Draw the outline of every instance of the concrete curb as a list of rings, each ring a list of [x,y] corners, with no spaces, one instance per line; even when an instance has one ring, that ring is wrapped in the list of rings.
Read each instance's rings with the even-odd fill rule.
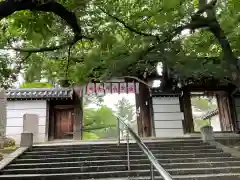
[[[207,142],[211,145],[216,146],[216,148],[221,149],[226,153],[228,153],[235,157],[240,158],[240,151],[239,151],[235,149],[224,145],[218,142],[214,141],[210,142]]]
[[[1,161],[0,162],[0,170],[2,170],[4,168],[14,160],[17,158],[27,150],[28,150],[28,147],[21,147],[19,148],[15,151],[8,155]]]

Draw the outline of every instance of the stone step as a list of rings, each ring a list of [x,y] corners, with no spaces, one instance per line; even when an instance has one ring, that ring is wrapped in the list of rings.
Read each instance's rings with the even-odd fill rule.
[[[27,151],[9,165],[5,169],[1,171],[0,179],[7,180],[70,180],[85,179],[124,180],[138,180],[142,179],[146,180],[150,180],[150,168],[149,161],[146,156],[140,149],[136,143],[130,145],[130,163],[131,171],[127,170],[127,145],[121,143],[119,147],[115,144],[73,145],[45,146],[34,146],[31,151]],[[219,149],[213,146],[203,143],[199,140],[164,142],[151,142],[145,143],[149,148],[162,166],[172,175],[174,179],[189,180],[240,180],[240,158],[235,158]],[[155,180],[163,180],[155,169]]]
[[[75,151],[87,151],[87,152],[91,151],[95,152],[102,151],[118,151],[116,152],[122,151],[126,151],[127,147],[128,146],[120,147],[117,146],[113,147],[105,147],[107,148],[102,147],[96,148],[97,147],[89,148],[58,148],[56,147],[52,149],[48,149],[44,150],[44,149],[41,150],[37,149],[33,149],[30,151],[27,152],[34,152],[38,153],[45,152],[59,152],[64,151],[68,152]],[[147,147],[151,150],[159,149],[157,150],[182,150],[199,149],[210,149],[215,148],[216,150],[216,147],[204,144],[200,144],[202,145],[195,146],[191,145],[187,145],[181,146],[182,145],[170,146],[171,147],[165,146],[149,146]],[[129,149],[132,151],[136,150],[138,151],[140,150],[139,146],[135,146],[135,147],[130,146]]]
[[[20,169],[41,168],[50,168],[54,167],[56,168],[73,167],[77,167],[98,166],[109,166],[114,165],[123,166],[127,166],[128,163],[127,160],[123,160],[119,161],[113,160],[115,161],[82,161],[74,162],[48,163],[27,164],[12,164],[8,166],[5,170],[13,169],[15,170]],[[201,162],[195,163],[197,162],[187,163],[165,163],[161,164],[163,167],[168,169],[173,168],[180,168],[178,169],[185,168],[204,168],[219,167],[240,166],[240,161],[232,161],[214,162],[208,161],[210,162]],[[131,169],[133,169],[136,167],[141,165],[140,169],[149,169],[149,160],[141,161],[136,160],[136,161],[130,161]]]
[[[0,176],[0,179],[9,180],[67,180],[86,179],[113,178],[140,177],[144,177],[149,176],[150,172],[149,170],[123,171],[109,171],[105,172],[101,171],[97,172],[90,172],[80,173],[82,172],[74,173],[64,173],[60,170],[61,173],[51,174],[50,173],[44,174],[43,173],[39,174],[22,174],[4,175]],[[185,175],[189,176],[190,175],[197,177],[199,175],[206,175],[206,176],[210,174],[219,174],[223,173],[231,175],[231,174],[235,174],[240,172],[240,167],[233,167],[229,168],[209,168],[187,169],[182,169],[180,172],[179,169],[171,169],[167,171],[173,176]],[[154,174],[157,176],[158,174],[155,170]]]
[[[120,144],[120,146],[119,146],[116,144],[103,144],[85,145],[86,144],[80,145],[68,145],[50,146],[33,146],[33,148],[31,148],[35,151],[36,150],[56,150],[56,148],[59,149],[83,149],[100,148],[104,149],[113,148],[123,148],[127,146],[127,145],[125,142],[124,144]],[[205,145],[209,145],[200,141],[184,141],[182,142],[178,141],[176,142],[161,142],[157,143],[157,142],[150,143],[146,143],[146,146],[149,147],[160,147],[185,146],[194,146]],[[135,143],[129,143],[130,147],[137,147],[139,146]]]
[[[118,156],[127,155],[127,151],[125,150],[126,151],[112,152],[105,151],[99,152],[66,152],[62,151],[58,153],[44,154],[33,154],[25,153],[25,154],[21,156],[25,158],[32,158],[34,159],[39,158],[43,158],[62,157],[70,157],[75,156],[73,157],[94,156],[106,156],[111,155]],[[217,153],[223,153],[223,151],[219,149],[208,149],[202,150],[196,149],[196,150],[189,151],[191,150],[186,151],[182,151],[170,150],[166,151],[154,150],[150,151],[154,154],[183,154],[181,155],[190,154],[196,154]],[[143,155],[145,154],[141,151],[130,151],[130,155]]]
[[[127,151],[127,148],[125,148],[120,150],[118,149],[105,149],[87,150],[75,150],[61,151],[55,150],[57,151],[29,151],[24,153],[24,155],[49,155],[63,153],[68,153],[66,154],[73,153],[80,153],[87,154],[92,153],[90,154],[105,153],[123,153]],[[167,152],[176,153],[181,153],[202,152],[218,152],[222,151],[221,149],[217,149],[213,147],[200,147],[197,149],[190,148],[188,149],[166,149],[154,148],[150,149],[152,153],[156,152],[167,153]],[[130,149],[130,151],[132,154],[136,153],[140,153],[143,152],[139,149]]]
[[[65,160],[70,159],[72,158],[78,160],[76,159],[83,160],[104,160],[125,159],[127,158],[127,155],[114,155],[110,154],[109,156],[108,154],[96,155],[92,156],[94,155],[89,154],[89,156],[87,156],[80,154],[70,155],[72,154],[62,154],[64,155],[58,154],[56,154],[52,156],[45,156],[47,157],[42,156],[34,159],[32,158],[34,157],[28,156],[23,155],[18,158],[19,159],[40,161],[38,160],[50,160],[52,161],[57,160],[60,158],[67,159]],[[195,158],[214,157],[229,157],[232,155],[225,153],[220,152],[214,153],[216,152],[212,153],[198,153],[178,154],[155,154],[153,155],[157,158],[165,159],[182,158]],[[130,158],[133,159],[138,159],[147,156],[144,154],[140,154],[134,155],[130,154]]]
[[[177,157],[178,158],[160,158],[156,156],[157,160],[158,158],[159,163],[179,163],[194,162],[198,163],[199,162],[207,162],[212,161],[210,162],[229,161],[240,161],[240,158],[236,158],[229,156],[225,157],[221,156],[216,157],[212,157],[190,158],[184,158],[186,157],[181,158]],[[85,162],[94,161],[105,161],[107,160],[103,158],[101,159],[95,159],[95,160],[73,157],[69,158],[57,158],[39,159],[18,159],[14,160],[11,164],[19,164],[38,163],[49,163],[56,162],[54,163],[64,162],[68,162],[83,161],[81,162],[87,161]],[[140,162],[148,160],[146,156],[144,157],[143,155],[143,157],[132,159],[134,158],[129,159],[132,161],[130,162],[140,161]],[[126,160],[127,158],[127,157],[119,159],[117,159],[116,157],[112,159],[108,159],[107,161]]]
[[[240,178],[240,173],[230,174],[224,173],[226,174],[220,173],[222,174],[213,174],[203,175],[201,174],[197,175],[193,175],[177,176],[173,176],[174,180],[239,180]],[[148,176],[144,177],[139,177],[121,178],[111,178],[97,179],[100,180],[150,180],[152,179]],[[163,180],[163,178],[159,176],[155,176],[154,179],[157,180]],[[95,179],[90,179],[93,180]],[[90,180],[89,178],[88,180]]]

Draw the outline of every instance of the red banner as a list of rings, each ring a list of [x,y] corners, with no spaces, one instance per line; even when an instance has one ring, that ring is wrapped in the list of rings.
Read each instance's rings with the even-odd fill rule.
[[[79,96],[81,96],[85,94],[87,95],[94,94],[104,95],[105,94],[111,94],[118,93],[116,94],[125,93],[139,93],[139,83],[131,82],[126,83],[124,82],[108,82],[106,83],[90,83],[85,86],[86,87],[75,86],[74,89],[78,95]]]
[[[132,82],[125,83],[125,82],[111,82],[107,83],[89,83],[86,87],[86,94],[111,94],[118,93],[116,94],[125,93],[138,93],[139,91],[138,89],[139,85],[138,83]]]

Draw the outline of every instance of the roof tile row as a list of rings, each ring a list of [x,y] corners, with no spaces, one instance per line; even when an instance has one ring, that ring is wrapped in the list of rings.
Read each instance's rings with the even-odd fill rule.
[[[73,89],[71,88],[32,88],[30,89],[10,89],[6,91],[6,95],[8,99],[40,99],[57,98],[72,98],[73,94]]]

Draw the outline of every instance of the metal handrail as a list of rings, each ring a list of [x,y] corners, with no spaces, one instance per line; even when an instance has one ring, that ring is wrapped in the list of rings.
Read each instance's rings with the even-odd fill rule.
[[[123,124],[127,129],[127,143],[128,161],[128,170],[130,170],[130,164],[129,147],[129,132],[133,138],[144,153],[147,157],[149,160],[151,164],[151,179],[153,180],[154,178],[153,166],[154,166],[158,173],[162,176],[164,180],[173,180],[173,179],[169,173],[160,165],[158,161],[154,156],[152,153],[143,142],[137,134],[133,131],[131,127],[124,122],[123,118],[117,115],[116,115],[118,122],[118,142],[119,146],[121,142],[120,133],[120,124]]]
[[[169,173],[162,167],[152,153],[142,141],[138,135],[133,131],[131,127],[130,127],[125,123],[123,118],[119,116],[115,113],[113,113],[117,119],[118,138],[118,144],[119,146],[121,142],[120,131],[120,124],[122,123],[127,129],[127,154],[128,170],[130,170],[130,158],[129,141],[129,132],[138,145],[147,157],[149,159],[151,167],[151,180],[154,180],[154,176],[153,167],[155,167],[158,172],[163,178],[165,180],[173,180],[173,179]]]

